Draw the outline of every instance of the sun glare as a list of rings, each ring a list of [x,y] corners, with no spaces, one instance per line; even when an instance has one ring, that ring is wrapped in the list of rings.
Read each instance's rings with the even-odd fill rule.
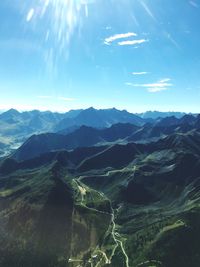
[[[26,15],[26,23],[33,23],[37,31],[37,26],[41,28],[41,23],[44,23],[43,27],[44,31],[44,40],[47,44],[50,41],[55,43],[56,50],[60,52],[64,51],[68,45],[73,35],[76,28],[81,27],[81,22],[83,18],[88,16],[88,9],[87,4],[92,1],[83,0],[39,0],[32,2],[32,4],[28,9]]]

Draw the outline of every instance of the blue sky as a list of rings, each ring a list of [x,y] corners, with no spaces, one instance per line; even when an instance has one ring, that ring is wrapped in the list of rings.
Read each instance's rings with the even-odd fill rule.
[[[108,108],[115,107],[121,109],[126,109],[132,112],[140,112],[150,110],[199,112],[200,84],[200,2],[196,0],[191,1],[187,0],[34,0],[30,1],[20,0],[6,0],[0,2],[0,109],[7,109],[12,107],[20,109],[35,109],[65,111],[71,109],[86,108],[92,106],[99,108]]]

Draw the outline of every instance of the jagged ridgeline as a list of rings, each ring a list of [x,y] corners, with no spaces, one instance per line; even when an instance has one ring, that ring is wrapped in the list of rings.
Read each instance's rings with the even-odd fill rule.
[[[36,134],[27,139],[25,143],[6,157],[0,159],[0,267],[107,267],[200,267],[200,135],[199,131],[200,127],[198,116],[187,115],[180,118],[173,117],[151,119],[146,122],[134,124],[130,122],[113,124],[102,127],[95,128],[90,125],[84,126],[80,125],[71,130],[57,133]],[[82,111],[78,112],[72,116],[79,116]],[[20,115],[12,111],[14,117]],[[115,115],[117,110],[111,110]],[[92,114],[97,113],[92,109]]]

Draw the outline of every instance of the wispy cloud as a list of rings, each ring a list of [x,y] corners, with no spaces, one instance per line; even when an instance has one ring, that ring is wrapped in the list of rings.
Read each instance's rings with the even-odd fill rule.
[[[138,39],[140,38],[133,39],[133,37],[137,37],[138,35],[136,33],[132,32],[130,32],[126,33],[116,34],[109,37],[104,40],[104,44],[106,45],[110,45],[115,42],[115,44],[119,45],[120,46],[134,46],[136,49],[136,46],[146,42],[148,42],[148,40],[146,39]]]
[[[37,98],[44,99],[52,99],[54,97],[50,96],[44,95],[41,95],[37,96]]]
[[[109,45],[113,42],[120,39],[123,39],[135,36],[137,36],[137,34],[133,32],[127,32],[129,33],[116,34],[107,38],[104,40],[104,44]]]
[[[132,72],[133,75],[144,75],[148,74],[148,72]]]
[[[166,32],[164,32],[164,34],[169,41],[175,46],[179,49],[180,49],[180,47],[178,43],[176,41],[171,35],[170,33]]]
[[[58,100],[67,101],[74,101],[76,99],[72,98],[62,97],[57,97]]]
[[[194,1],[189,1],[190,5],[191,5],[196,8],[199,8],[199,5]]]
[[[148,92],[153,93],[155,93],[168,90],[170,88],[164,87],[156,87],[152,88],[148,88]]]
[[[37,96],[37,98],[42,99],[52,99],[62,101],[73,101],[76,99],[72,98],[64,97],[62,96],[54,97],[50,95],[49,96],[47,95],[39,95],[41,96]]]
[[[148,92],[153,93],[159,92],[161,91],[165,91],[169,89],[169,88],[173,86],[173,84],[169,82],[172,80],[169,78],[165,78],[163,79],[162,79],[154,83],[137,84],[127,82],[126,85],[129,86],[138,87],[142,87],[146,88]]]
[[[145,39],[139,39],[137,40],[129,40],[118,42],[118,45],[123,46],[130,45],[134,45],[141,44],[149,41]]]

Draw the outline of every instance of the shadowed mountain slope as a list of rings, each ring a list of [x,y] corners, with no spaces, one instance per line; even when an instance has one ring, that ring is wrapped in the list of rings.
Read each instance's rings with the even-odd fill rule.
[[[85,126],[83,126],[76,130],[72,133],[65,135],[49,133],[47,134],[35,135],[29,138],[15,153],[13,157],[19,160],[29,159],[44,153],[56,150],[68,149],[66,150],[74,149],[80,147],[92,146],[97,144],[101,144],[109,142],[115,142],[120,139],[124,139],[128,135],[129,135],[134,131],[138,129],[138,127],[130,124],[117,124],[107,128],[101,130]]]

